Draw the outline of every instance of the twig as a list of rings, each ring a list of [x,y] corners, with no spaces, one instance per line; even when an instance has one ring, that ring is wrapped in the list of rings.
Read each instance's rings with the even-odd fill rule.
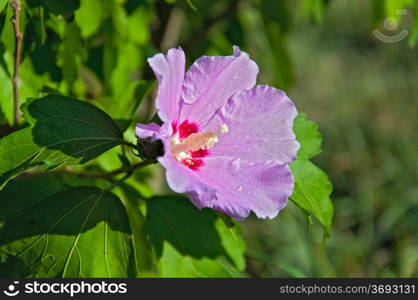
[[[88,172],[77,171],[68,169],[53,171],[46,173],[24,173],[19,176],[20,178],[24,178],[37,177],[47,175],[55,175],[70,174],[82,178],[89,178],[106,179],[108,180],[117,175],[125,173],[130,175],[134,171],[137,169],[143,168],[158,161],[151,159],[149,160],[142,161],[128,167],[122,167],[113,171],[108,172],[104,173]]]
[[[81,178],[97,178],[106,179],[111,178],[117,175],[125,173],[127,174],[131,174],[134,170],[142,168],[148,166],[148,165],[156,163],[156,162],[157,161],[149,159],[151,160],[147,160],[139,162],[133,165],[128,167],[124,167],[105,173],[98,173],[80,172],[69,170],[64,170],[56,171],[56,173],[63,174],[72,174],[77,176]]]
[[[121,179],[117,180],[109,179],[109,180],[111,183],[111,185],[104,190],[106,191],[110,191],[117,186],[123,182],[127,179],[133,174],[130,173],[128,173],[124,175]]]
[[[12,83],[13,83],[13,92],[14,114],[14,127],[16,128],[18,124],[19,120],[19,69],[21,57],[23,34],[20,30],[20,19],[21,5],[20,0],[10,0],[13,8],[14,14],[12,21],[14,25],[15,39],[14,65],[14,71]]]

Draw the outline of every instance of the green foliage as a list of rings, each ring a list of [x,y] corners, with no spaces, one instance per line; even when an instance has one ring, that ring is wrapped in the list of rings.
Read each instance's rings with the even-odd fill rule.
[[[321,152],[321,146],[322,138],[319,132],[317,124],[311,121],[307,120],[306,115],[301,113],[295,118],[294,125],[294,129],[297,139],[300,143],[300,147],[297,154],[297,158],[300,160],[306,160],[311,158],[317,155]]]
[[[50,169],[62,164],[71,164],[84,163],[112,148],[123,143],[121,131],[113,120],[98,108],[88,103],[65,97],[52,95],[26,102],[23,108],[25,118],[32,126],[21,130],[0,139],[0,159],[2,163],[0,169],[0,186],[4,185],[8,180],[32,167],[44,164],[46,169]]]
[[[79,8],[80,4],[80,0],[67,0],[63,1],[49,0],[26,0],[29,6],[31,7],[42,6],[52,13],[58,15],[62,15],[67,16],[74,12],[75,10]]]
[[[145,67],[145,58],[156,52],[152,43],[168,42],[167,37],[157,30],[151,29],[155,14],[159,13],[151,3],[113,0],[106,1],[86,0],[57,1],[23,0],[21,29],[25,37],[20,73],[20,99],[23,127],[0,138],[0,212],[0,268],[2,276],[75,277],[124,277],[128,276],[195,277],[245,277],[245,244],[237,224],[224,216],[207,209],[200,211],[186,198],[171,196],[155,196],[156,192],[146,182],[153,172],[127,173],[121,178],[118,172],[108,178],[100,172],[124,168],[130,169],[138,158],[131,154],[134,138],[132,120],[148,121],[155,112],[149,108],[155,105],[146,101],[155,84]],[[260,49],[267,49],[274,68],[263,67],[267,72],[264,80],[283,88],[289,88],[293,82],[292,67],[284,36],[291,24],[290,7],[285,3],[277,3],[274,12],[264,2],[248,4],[260,7],[260,11],[246,8],[231,20],[232,29],[224,35],[220,33],[208,38],[214,45],[208,52],[229,51],[233,43],[253,43]],[[13,8],[9,5],[0,15],[0,77],[3,87],[0,96],[1,110],[8,124],[14,123],[12,75],[14,70],[15,33],[11,20]],[[302,146],[298,159],[307,160],[320,152],[320,137],[316,125],[300,115],[295,124],[295,130]],[[212,3],[187,1],[188,6],[193,16],[203,17],[202,10],[211,10]],[[316,216],[322,223],[323,217],[315,206],[305,205],[306,200],[295,191],[294,199],[307,213]],[[294,170],[298,187],[308,188],[304,170]],[[227,11],[235,8],[224,2],[218,9]],[[56,173],[48,175],[41,172],[58,169]],[[179,9],[175,1],[167,7]],[[161,38],[159,42],[151,40],[152,36]],[[0,2],[0,8],[6,8],[6,2]],[[201,56],[205,51],[199,50],[196,55]],[[154,197],[145,198],[143,192]],[[202,20],[193,20],[200,26]],[[109,179],[111,186],[102,179]]]
[[[242,256],[245,249],[244,243],[241,238],[233,234],[233,229],[228,229],[222,220],[218,219],[216,213],[207,209],[200,211],[185,198],[171,196],[169,197],[155,197],[148,200],[148,210],[146,218],[146,227],[150,237],[150,242],[158,260],[160,275],[164,277],[227,277],[235,276],[244,269],[245,263]]]
[[[410,37],[409,38],[409,45],[410,47],[414,47],[416,44],[418,40],[418,17],[416,17],[415,20]],[[417,4],[415,11],[415,15],[418,16],[418,6]]]
[[[0,12],[6,7],[8,0],[0,0]]]
[[[55,190],[60,188],[59,183],[46,179],[31,179],[22,183],[16,183],[18,188],[12,185],[0,193],[0,202],[2,206],[0,221],[3,225],[0,229],[0,268],[2,276],[27,277],[130,277],[136,274],[132,242],[130,238],[130,230],[124,209],[118,198],[113,194],[94,187],[78,187],[62,191],[49,196]],[[38,190],[35,194],[29,194],[23,187],[33,190]],[[42,183],[42,193],[37,187]]]
[[[305,114],[300,114],[295,118],[294,125],[294,129],[297,139],[300,144],[300,148],[297,154],[297,159],[290,165],[295,182],[294,191],[290,198],[297,206],[304,210],[308,217],[308,222],[311,223],[310,215],[315,216],[317,220],[321,223],[325,230],[325,237],[329,237],[331,230],[333,211],[333,205],[330,198],[332,190],[332,186],[326,174],[312,163],[309,159],[315,156],[321,152],[321,147],[322,137],[318,130],[318,125],[311,121],[307,120]]]
[[[324,227],[326,231],[326,235],[329,236],[331,229],[333,210],[333,206],[330,197],[332,186],[326,174],[321,170],[309,161],[305,160],[297,160],[291,164],[291,168],[295,181],[294,191],[291,198],[297,205],[316,217]]]
[[[96,32],[99,28],[103,20],[105,11],[104,10],[104,2],[101,0],[89,0],[85,1],[82,0],[80,7],[75,13],[75,20],[81,31],[82,37],[86,38],[90,36]],[[95,12],[95,16],[93,19],[91,16],[91,12]]]
[[[8,0],[0,1],[0,276],[95,277],[231,277],[271,275],[289,276],[380,275],[368,270],[386,264],[385,275],[411,275],[416,269],[416,242],[409,230],[416,227],[416,203],[414,147],[404,147],[405,127],[390,132],[392,106],[367,99],[391,97],[397,100],[408,89],[408,102],[398,124],[412,120],[414,111],[411,107],[415,89],[407,78],[415,78],[413,53],[372,40],[369,34],[390,16],[409,31],[409,45],[413,47],[418,39],[417,4],[411,0],[369,0],[371,10],[351,13],[352,1],[303,0],[299,1],[239,0],[228,1],[46,0],[22,0],[21,27],[24,37],[19,76],[19,100],[23,114],[18,126],[14,127],[13,85],[15,37],[12,21],[13,11]],[[151,119],[155,114],[155,79],[145,60],[176,45],[184,48],[189,63],[202,55],[230,55],[232,45],[237,45],[250,54],[260,67],[259,81],[285,90],[298,106],[318,120],[325,135],[327,151],[320,155],[322,138],[317,125],[301,112],[295,120],[294,130],[301,147],[291,168],[295,181],[291,202],[274,221],[263,221],[250,218],[240,224],[207,209],[197,210],[186,197],[171,196],[165,186],[158,165],[135,171],[132,167],[138,163],[134,125]],[[381,148],[382,141],[373,135],[384,127],[395,138]],[[364,61],[362,56],[349,56],[354,49],[371,57],[379,57],[384,67]],[[379,85],[379,73],[389,73],[395,78],[406,71],[403,81],[391,80]],[[363,85],[359,70],[364,63],[371,68],[367,71],[375,77]],[[323,231],[331,246],[321,252],[315,246]],[[375,128],[367,122],[376,116],[383,120]],[[346,241],[350,241],[350,250],[334,250]],[[393,263],[391,258],[404,251],[409,254]],[[394,76],[385,65],[391,63],[390,56],[399,59],[392,63]],[[332,184],[323,169],[331,174],[335,190],[331,201]],[[408,16],[397,15],[398,9],[408,9]],[[341,73],[351,79],[337,81]],[[313,44],[321,55],[311,53]],[[357,269],[350,269],[352,262],[357,262]],[[363,267],[370,257],[372,266]],[[364,155],[372,147],[379,150]],[[252,251],[259,246],[263,253]],[[308,227],[302,220],[308,218]]]

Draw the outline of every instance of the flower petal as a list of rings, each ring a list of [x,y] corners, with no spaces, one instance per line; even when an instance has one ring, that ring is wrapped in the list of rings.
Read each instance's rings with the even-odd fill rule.
[[[283,165],[291,162],[295,159],[299,144],[296,140],[293,130],[293,122],[297,112],[295,106],[285,93],[272,87],[259,85],[249,90],[240,92],[231,97],[227,104],[220,109],[204,130],[218,131],[223,124],[227,125],[228,132],[219,136],[218,142],[210,151],[212,156],[218,156],[234,158],[239,158],[249,163],[274,162]]]
[[[185,193],[194,191],[200,195],[202,195],[202,198],[210,198],[214,195],[215,191],[213,188],[204,183],[198,178],[196,173],[190,169],[176,161],[171,154],[166,153],[163,157],[159,157],[158,160],[161,164],[166,170],[166,176],[167,182],[170,188],[174,191],[178,193]]]
[[[135,132],[137,137],[141,139],[151,138],[153,141],[160,138],[160,132],[161,128],[159,124],[154,123],[142,124],[138,123],[136,126]]]
[[[165,122],[170,122],[178,118],[180,104],[179,104],[181,96],[185,70],[185,56],[183,50],[180,48],[172,49],[168,51],[167,55],[157,54],[147,60],[153,70],[159,82],[158,93],[156,101],[156,105],[159,117]]]
[[[238,159],[220,158],[207,158],[203,167],[197,172],[201,181],[216,190],[216,197],[209,200],[206,194],[198,193],[190,196],[197,199],[201,195],[200,201],[194,200],[200,208],[207,207],[224,212],[234,218],[239,220],[247,217],[252,210],[259,218],[272,218],[276,217],[278,213],[287,203],[288,198],[291,194],[293,190],[293,178],[289,167],[276,164],[267,163],[261,164],[249,164]]]
[[[230,97],[237,92],[254,86],[258,72],[258,66],[249,57],[245,52],[241,52],[238,47],[234,47],[234,54],[231,56],[204,56],[200,58],[191,66],[186,75],[183,85],[183,98],[184,102],[181,108],[181,121],[188,120],[203,125],[211,118],[216,110],[227,102]]]

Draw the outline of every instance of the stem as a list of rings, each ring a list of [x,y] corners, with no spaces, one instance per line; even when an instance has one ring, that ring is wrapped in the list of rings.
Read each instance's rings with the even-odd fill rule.
[[[124,145],[130,146],[132,148],[136,149],[137,147],[138,146],[130,142],[123,140],[120,142]]]
[[[15,39],[14,65],[14,71],[12,83],[13,85],[14,123],[13,126],[16,128],[18,124],[20,116],[19,113],[19,69],[21,57],[23,34],[20,30],[20,19],[21,5],[20,0],[10,0],[13,8],[14,14],[12,21],[14,25]]]
[[[156,162],[157,161],[149,159],[151,160],[147,160],[139,162],[133,165],[128,167],[124,167],[105,173],[99,173],[79,172],[67,170],[58,171],[55,173],[66,174],[72,174],[77,176],[81,178],[93,178],[108,179],[120,174],[126,173],[127,174],[131,174],[134,170],[146,167],[147,166],[156,163]]]
[[[37,177],[45,175],[53,175],[70,174],[82,178],[93,178],[110,180],[114,176],[125,173],[131,175],[134,170],[138,169],[143,168],[158,161],[151,159],[149,160],[142,161],[128,167],[123,167],[106,173],[86,172],[78,171],[67,169],[48,172],[47,174],[36,172],[38,173],[23,173],[18,177],[25,178]]]
[[[130,177],[132,173],[127,173],[120,179],[115,181],[113,180],[109,180],[111,181],[111,185],[107,188],[106,187],[105,191],[110,191],[124,181]]]

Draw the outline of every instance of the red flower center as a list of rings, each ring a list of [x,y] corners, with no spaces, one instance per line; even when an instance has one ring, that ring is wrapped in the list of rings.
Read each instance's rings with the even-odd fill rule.
[[[209,131],[205,132],[199,132],[199,128],[198,124],[184,120],[178,127],[176,122],[172,122],[173,133],[171,143],[171,151],[178,162],[193,170],[197,170],[205,164],[202,158],[209,155],[209,149],[215,145],[218,141],[218,136],[228,131],[227,125],[223,125],[219,131],[220,132],[213,132]]]

